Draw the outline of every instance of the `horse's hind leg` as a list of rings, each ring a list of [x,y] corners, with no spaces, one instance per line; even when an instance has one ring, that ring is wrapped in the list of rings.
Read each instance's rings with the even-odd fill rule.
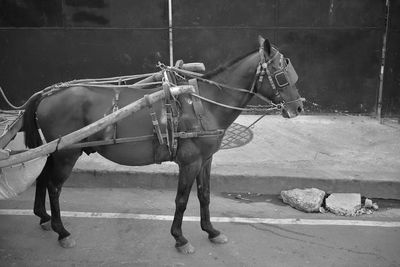
[[[40,225],[43,230],[51,230],[51,227],[50,222],[51,218],[49,214],[47,213],[45,205],[46,193],[47,185],[49,176],[47,175],[48,171],[47,172],[49,164],[46,164],[43,170],[39,176],[36,181],[36,188],[34,204],[34,214],[37,215],[40,219]]]
[[[61,193],[62,185],[70,175],[73,167],[76,161],[82,153],[78,152],[56,152],[49,157],[49,160],[51,160],[51,176],[47,186],[50,201],[51,213],[51,226],[54,231],[58,233],[59,237],[58,238],[59,242],[62,247],[67,248],[75,246],[75,240],[70,237],[71,234],[66,230],[62,222],[61,217],[60,211],[59,198]]]
[[[209,240],[214,243],[221,244],[226,243],[229,239],[214,228],[210,220],[209,203],[210,205],[210,174],[211,168],[212,158],[209,158],[205,163],[202,168],[199,174],[196,178],[197,182],[197,192],[200,205],[201,229],[208,233]]]
[[[195,178],[198,174],[200,170],[201,166],[201,159],[198,160],[186,165],[179,165],[179,175],[178,188],[175,201],[176,207],[174,218],[171,229],[171,233],[177,242],[175,246],[179,252],[186,254],[194,253],[194,248],[183,235],[182,230],[182,221],[184,213],[186,209],[191,189]]]

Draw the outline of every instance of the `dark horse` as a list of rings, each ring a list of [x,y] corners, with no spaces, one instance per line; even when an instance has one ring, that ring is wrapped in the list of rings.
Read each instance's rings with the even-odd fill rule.
[[[210,201],[210,173],[213,154],[219,150],[223,135],[202,138],[200,137],[179,139],[176,155],[172,160],[170,156],[155,158],[158,140],[154,132],[148,109],[144,109],[118,122],[116,128],[117,138],[154,135],[154,139],[121,144],[103,145],[81,148],[74,148],[56,151],[49,156],[46,165],[37,179],[34,207],[34,214],[40,217],[40,223],[43,229],[52,229],[59,234],[58,240],[62,247],[73,247],[75,242],[63,225],[60,214],[59,198],[62,186],[70,174],[77,160],[83,152],[88,153],[97,152],[106,158],[116,163],[133,166],[138,166],[173,160],[179,165],[179,182],[175,201],[176,209],[170,233],[176,239],[176,248],[182,253],[193,253],[194,249],[184,236],[181,229],[183,216],[194,180],[197,180],[197,193],[200,204],[201,220],[201,228],[207,233],[210,240],[215,243],[227,243],[227,237],[214,228],[210,221],[209,205]],[[178,131],[190,131],[227,129],[240,113],[240,108],[244,108],[254,94],[263,97],[281,106],[283,116],[287,118],[294,117],[303,110],[302,102],[295,84],[297,78],[283,71],[290,63],[278,50],[270,45],[269,41],[259,37],[260,49],[232,61],[226,65],[207,74],[198,80],[199,92],[204,111],[202,123],[195,114],[193,106],[194,96],[183,94],[178,97],[180,113]],[[38,128],[40,128],[46,141],[50,141],[79,129],[109,114],[115,97],[115,91],[104,87],[71,85],[49,94],[38,94],[30,99],[25,109],[24,120],[25,141],[28,147],[38,146],[42,143]],[[118,105],[122,107],[159,89],[142,89],[120,88]],[[104,130],[84,140],[88,142],[92,141],[105,140]],[[50,199],[51,217],[45,210],[46,188]],[[152,106],[159,117],[163,120],[162,104]],[[206,82],[206,79],[215,83]]]

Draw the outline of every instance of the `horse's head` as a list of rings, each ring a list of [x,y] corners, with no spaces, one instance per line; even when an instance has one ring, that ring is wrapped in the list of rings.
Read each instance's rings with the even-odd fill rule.
[[[271,46],[269,40],[259,36],[260,49],[259,52],[261,60],[259,65],[256,89],[258,93],[272,101],[273,103],[281,106],[283,118],[293,118],[303,111],[303,101],[298,92],[296,85],[298,77],[289,59],[284,57],[276,48]]]

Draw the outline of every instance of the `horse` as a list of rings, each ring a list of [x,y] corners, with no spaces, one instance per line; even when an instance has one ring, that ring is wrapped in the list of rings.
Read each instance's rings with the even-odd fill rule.
[[[88,147],[76,147],[56,151],[50,154],[44,167],[37,179],[33,211],[40,219],[40,225],[45,230],[54,230],[58,235],[59,244],[65,248],[74,247],[77,243],[64,226],[61,219],[59,199],[62,187],[82,153],[89,153],[97,152],[107,159],[120,164],[132,166],[141,166],[173,160],[179,167],[178,182],[175,203],[175,213],[170,232],[175,240],[175,246],[178,251],[185,254],[193,253],[195,249],[182,233],[182,221],[194,180],[197,182],[197,194],[200,205],[201,229],[207,233],[210,241],[217,244],[222,244],[228,241],[227,236],[215,229],[210,220],[210,177],[213,154],[219,150],[224,134],[216,134],[204,137],[178,138],[175,154],[157,152],[160,146],[149,110],[143,109],[138,112],[120,121],[111,130],[103,130],[89,137],[85,141],[89,142],[105,140],[112,134],[118,138],[148,136],[153,137],[129,143],[105,145],[95,145]],[[197,79],[198,93],[193,95],[187,94],[179,95],[176,100],[179,116],[176,126],[178,132],[186,132],[225,130],[232,124],[253,96],[267,99],[281,108],[281,115],[286,118],[295,117],[303,111],[303,103],[296,86],[297,76],[294,71],[287,71],[288,67],[292,68],[289,59],[283,57],[276,47],[272,46],[268,39],[259,36],[258,44],[259,48],[239,57]],[[23,121],[23,128],[26,146],[30,148],[41,146],[43,140],[50,141],[79,129],[97,120],[110,113],[116,102],[122,107],[160,88],[143,89],[119,88],[114,90],[100,86],[70,85],[60,89],[36,94],[27,101]],[[161,102],[150,107],[155,115],[165,121],[165,113]],[[50,200],[51,216],[47,213],[45,207],[46,189]],[[196,115],[194,104],[200,102],[202,110],[201,118]]]

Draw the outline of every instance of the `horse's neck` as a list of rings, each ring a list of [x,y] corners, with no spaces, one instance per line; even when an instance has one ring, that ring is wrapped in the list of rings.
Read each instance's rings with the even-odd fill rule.
[[[258,53],[254,53],[230,66],[220,73],[211,78],[211,80],[234,88],[240,88],[250,90],[255,78],[255,74],[259,61]],[[245,107],[253,95],[236,91],[228,88],[220,89],[215,86],[205,86],[201,92],[203,94],[208,98],[217,102],[234,107],[244,108]],[[223,107],[213,104],[205,104],[207,105],[207,110],[213,115],[216,122],[220,127],[227,128],[239,116],[241,112],[233,109]]]

